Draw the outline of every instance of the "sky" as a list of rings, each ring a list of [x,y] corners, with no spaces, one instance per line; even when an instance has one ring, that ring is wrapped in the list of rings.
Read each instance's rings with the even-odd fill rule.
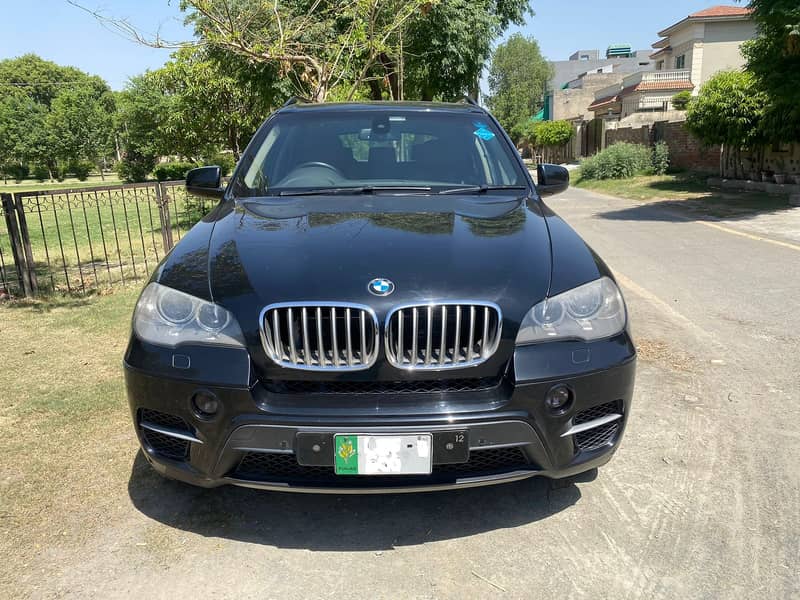
[[[32,52],[59,64],[75,66],[91,74],[101,75],[115,90],[122,89],[131,76],[160,67],[169,58],[170,50],[149,48],[135,43],[104,27],[91,15],[63,0],[0,0],[3,6],[0,18],[0,59],[9,58]],[[645,49],[658,39],[656,33],[692,13],[715,4],[714,0],[672,0],[668,2],[655,2],[651,0],[617,0],[611,3],[594,0],[533,0],[532,4],[536,13],[524,26],[509,28],[508,35],[518,30],[539,40],[543,54],[550,60],[565,60],[577,49],[604,49],[612,43],[628,43],[637,49]],[[173,40],[189,39],[190,33],[183,25],[178,0],[74,0],[80,4],[109,17],[128,20],[139,29],[151,33],[159,32],[163,38]],[[735,4],[731,1],[717,0],[721,3]]]

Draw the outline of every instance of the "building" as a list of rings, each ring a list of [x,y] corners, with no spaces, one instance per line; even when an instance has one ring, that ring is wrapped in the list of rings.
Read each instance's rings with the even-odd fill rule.
[[[755,37],[756,27],[749,8],[737,6],[715,6],[692,14],[658,33],[660,40],[653,44],[654,52],[649,55],[655,66],[655,71],[645,70],[628,75],[618,84],[613,84],[597,91],[589,109],[599,118],[615,120],[627,118],[636,113],[660,113],[650,116],[642,115],[641,121],[669,118],[671,110],[671,98],[678,92],[687,90],[696,95],[701,85],[718,71],[741,68],[744,64],[741,48],[742,43]]]
[[[654,70],[655,64],[650,58],[650,50],[642,50],[632,51],[629,45],[621,44],[613,44],[606,49],[605,56],[601,57],[599,50],[579,50],[572,54],[568,60],[558,61],[550,61],[553,71],[553,76],[548,85],[548,90],[555,90],[560,89],[570,82],[575,80],[585,73],[595,73],[611,66],[619,73],[631,73],[641,70]]]

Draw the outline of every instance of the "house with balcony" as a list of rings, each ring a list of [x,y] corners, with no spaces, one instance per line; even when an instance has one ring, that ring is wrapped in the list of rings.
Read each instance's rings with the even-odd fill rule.
[[[660,39],[653,45],[654,51],[650,56],[655,65],[655,70],[634,73],[624,78],[621,83],[598,90],[589,108],[597,118],[608,120],[621,120],[637,113],[651,113],[652,120],[661,120],[679,115],[664,114],[672,112],[671,99],[678,92],[688,90],[695,96],[701,85],[718,71],[742,68],[745,62],[741,52],[742,43],[756,36],[756,27],[749,8],[740,6],[715,6],[692,14],[658,33]],[[649,116],[642,114],[640,120],[647,121]]]

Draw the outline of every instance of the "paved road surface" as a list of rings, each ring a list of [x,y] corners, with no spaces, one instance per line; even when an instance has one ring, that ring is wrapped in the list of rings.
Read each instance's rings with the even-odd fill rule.
[[[119,511],[87,539],[81,556],[45,552],[25,578],[42,596],[125,597],[349,598],[640,598],[787,598],[800,596],[800,245],[782,236],[779,244],[758,239],[745,221],[729,224],[692,222],[666,211],[573,189],[550,202],[612,266],[625,290],[641,355],[634,410],[623,448],[596,479],[551,492],[542,480],[453,493],[388,497],[318,497],[272,494],[240,489],[203,491],[159,480],[139,459],[133,467],[128,489],[108,489],[119,496]]]

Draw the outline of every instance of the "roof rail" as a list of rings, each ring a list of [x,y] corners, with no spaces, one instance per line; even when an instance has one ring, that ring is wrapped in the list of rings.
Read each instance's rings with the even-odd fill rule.
[[[298,96],[292,96],[280,107],[282,108],[286,107],[303,102],[301,103],[311,103],[311,101],[305,98]]]
[[[478,102],[474,99],[469,96],[465,95],[462,97],[462,101],[468,104],[476,107],[481,108]]]

